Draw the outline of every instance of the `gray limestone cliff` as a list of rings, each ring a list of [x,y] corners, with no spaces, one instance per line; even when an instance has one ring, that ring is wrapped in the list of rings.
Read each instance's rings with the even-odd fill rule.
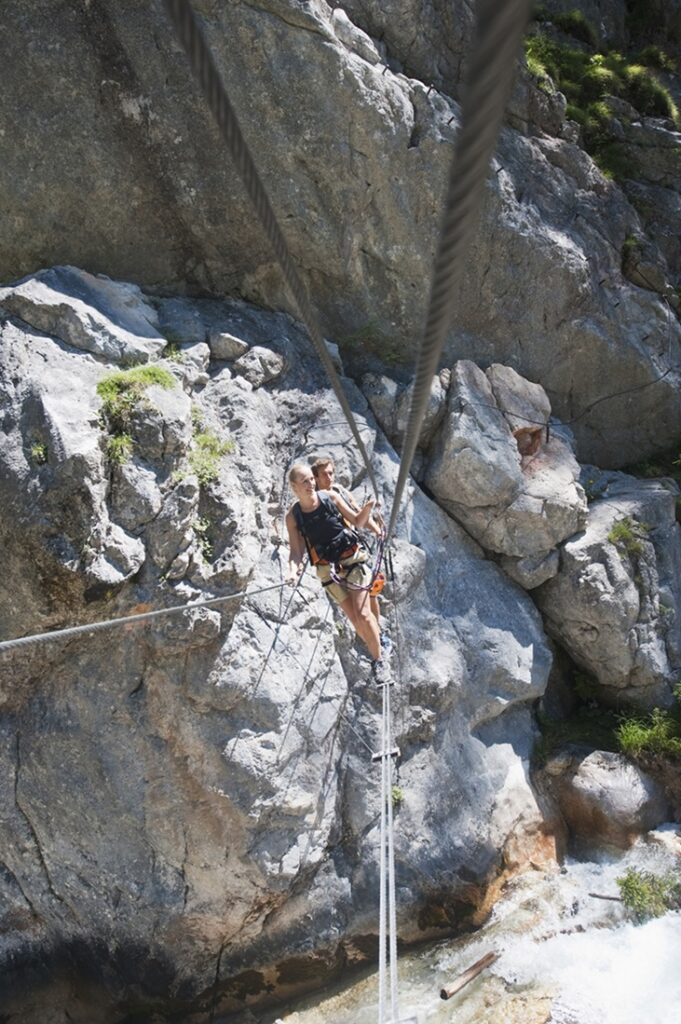
[[[422,323],[458,111],[455,96],[472,38],[470,4],[349,2],[335,9],[323,0],[240,0],[227,4],[202,0],[196,8],[289,244],[328,332],[350,347],[359,334],[366,346],[408,362]],[[12,0],[3,7],[0,131],[11,143],[0,166],[0,204],[6,211],[0,253],[0,278],[6,280],[63,261],[141,284],[215,294],[238,294],[268,307],[293,311],[281,278],[163,12],[161,0],[148,4],[45,0],[28,5]],[[573,421],[581,459],[616,467],[679,438],[679,321],[670,305],[681,282],[678,244],[679,135],[665,123],[644,118],[627,129],[641,154],[638,183],[623,187],[605,178],[568,129],[564,111],[521,69],[509,117],[489,176],[480,227],[469,257],[447,357],[508,364],[546,389],[558,416]],[[640,238],[647,280],[623,270],[625,240]],[[637,416],[632,418],[629,388],[645,384],[636,396]]]

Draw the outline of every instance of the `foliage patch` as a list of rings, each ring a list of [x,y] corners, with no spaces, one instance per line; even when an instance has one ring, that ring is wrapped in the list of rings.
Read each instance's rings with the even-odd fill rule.
[[[678,127],[681,123],[679,111],[668,89],[657,76],[656,70],[669,70],[671,58],[659,47],[650,45],[632,59],[615,50],[604,52],[595,50],[596,40],[592,28],[580,12],[574,11],[566,15],[549,15],[539,13],[538,22],[550,22],[572,36],[578,45],[565,44],[551,37],[538,25],[525,41],[527,67],[542,89],[549,92],[555,85],[567,98],[567,115],[581,126],[585,146],[606,176],[619,180],[634,175],[635,170],[624,145],[614,137],[610,128],[613,116],[604,100],[609,96],[625,100],[641,114],[671,118]]]
[[[35,441],[31,444],[30,451],[31,458],[35,465],[43,465],[47,463],[48,459],[48,451],[45,442]]]
[[[96,390],[102,401],[102,412],[111,433],[124,433],[129,427],[132,412],[140,400],[146,388],[152,385],[158,385],[165,389],[170,389],[176,385],[175,377],[167,370],[155,364],[145,364],[109,374],[98,382]]]
[[[661,916],[669,910],[681,907],[681,875],[677,872],[671,871],[663,875],[656,875],[650,872],[630,868],[617,882],[623,903],[638,922]]]

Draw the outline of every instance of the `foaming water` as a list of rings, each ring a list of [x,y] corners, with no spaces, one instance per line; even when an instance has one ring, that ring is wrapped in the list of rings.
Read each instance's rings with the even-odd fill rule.
[[[630,867],[657,872],[680,868],[680,857],[658,847],[641,843],[620,860],[595,863],[571,863],[559,871],[545,872],[532,871],[512,881],[486,925],[472,935],[441,943],[399,958],[400,1016],[416,1015],[421,1024],[681,1024],[681,912],[672,912],[641,925],[633,924],[620,903],[588,895],[618,896],[617,879]],[[310,997],[262,1019],[263,1023],[279,1018],[287,1024],[375,1024],[377,1017],[377,977],[372,975]],[[501,954],[495,965],[449,1001],[440,1000],[439,990],[491,949]]]

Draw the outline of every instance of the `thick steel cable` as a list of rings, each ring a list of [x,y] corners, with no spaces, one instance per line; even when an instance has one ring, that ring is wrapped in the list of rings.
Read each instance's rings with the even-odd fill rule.
[[[253,590],[174,606],[167,608],[70,627],[8,640],[0,642],[0,653],[59,639],[67,639],[124,625],[137,624],[163,616],[187,610],[209,607],[234,600],[261,594],[288,586],[285,582]]]
[[[476,225],[485,187],[487,171],[494,148],[511,85],[515,63],[531,6],[531,0],[477,0],[477,36],[461,108],[461,121],[451,166],[448,193],[437,254],[434,266],[427,320],[417,359],[414,386],[402,448],[402,455],[386,542],[392,537],[428,403],[432,379],[436,371],[457,300],[457,288],[464,265],[463,258]]]
[[[198,23],[189,0],[164,0],[164,4],[205,98],[276,256],[306,328],[324,368],[350,428],[364,464],[377,500],[379,496],[377,482],[365,447],[339,378],[328,351],[305,287],[293,260],[252,157],[242,133],[237,117]]]

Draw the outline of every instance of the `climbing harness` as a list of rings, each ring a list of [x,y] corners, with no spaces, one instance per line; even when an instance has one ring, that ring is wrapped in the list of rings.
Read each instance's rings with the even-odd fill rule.
[[[325,587],[335,583],[354,591],[368,591],[372,597],[380,594],[385,584],[384,574],[380,571],[384,552],[385,534],[382,530],[377,543],[373,566],[368,584],[357,584],[347,578],[357,564],[364,564],[364,560],[358,561],[357,555],[362,545],[356,531],[347,525],[328,543],[323,542],[322,531],[318,528],[326,524],[335,524],[340,514],[332,499],[320,494],[318,508],[312,513],[304,513],[298,501],[293,504],[292,511],[297,527],[303,537],[311,564],[315,566],[329,566],[328,578],[321,583]],[[343,550],[337,550],[345,543],[350,545]]]

